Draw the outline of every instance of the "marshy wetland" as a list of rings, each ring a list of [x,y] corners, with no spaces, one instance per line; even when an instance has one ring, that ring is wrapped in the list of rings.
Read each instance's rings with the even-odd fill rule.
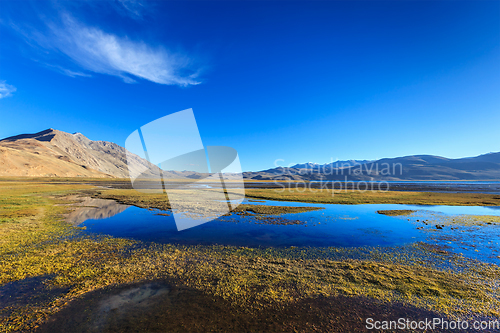
[[[500,305],[500,197],[495,194],[402,192],[344,192],[334,193],[299,191],[278,192],[273,189],[247,189],[247,199],[235,212],[195,228],[177,232],[165,196],[139,193],[107,182],[72,180],[59,182],[49,181],[28,182],[19,180],[0,182],[0,326],[2,331],[80,332],[97,331],[113,332],[136,331],[309,331],[352,332],[364,330],[365,319],[369,317],[392,320],[399,318],[498,318]]]

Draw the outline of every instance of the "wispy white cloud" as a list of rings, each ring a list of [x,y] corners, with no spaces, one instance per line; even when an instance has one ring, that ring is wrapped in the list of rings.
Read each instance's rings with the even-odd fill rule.
[[[8,97],[13,95],[11,94],[17,90],[14,86],[8,84],[4,81],[0,81],[0,99],[3,98]]]
[[[76,71],[74,71],[58,66],[59,70],[64,74],[71,77],[91,77],[91,75],[89,74]]]
[[[68,76],[71,77],[92,77],[92,75],[78,71],[71,70],[64,67],[58,65],[46,64],[44,65],[47,67],[53,69],[58,72]]]
[[[160,84],[185,86],[196,85],[201,82],[197,79],[198,73],[192,69],[193,65],[192,59],[185,55],[170,52],[161,47],[153,47],[142,41],[134,41],[126,37],[121,37],[104,31],[96,27],[91,27],[79,22],[68,14],[63,14],[61,22],[46,22],[47,30],[43,32],[39,30],[23,34],[32,43],[33,41],[46,50],[59,52],[70,58],[75,63],[80,66],[83,70],[120,77],[127,83],[133,83],[139,78],[151,81]],[[72,76],[84,76],[84,73],[67,70],[55,65],[64,74]]]
[[[127,14],[133,18],[138,19],[142,19],[143,15],[143,11],[144,11],[146,7],[144,1],[140,0],[116,0],[120,7],[124,9]]]

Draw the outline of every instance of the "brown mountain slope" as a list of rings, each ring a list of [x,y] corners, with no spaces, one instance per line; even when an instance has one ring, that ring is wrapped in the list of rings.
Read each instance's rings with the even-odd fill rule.
[[[39,133],[20,135],[0,140],[0,176],[36,176],[41,177],[45,176],[66,177],[128,177],[127,159],[125,148],[110,142],[102,141],[91,141],[80,133],[72,134],[52,129],[48,129]],[[137,165],[148,165],[146,161],[135,155]]]

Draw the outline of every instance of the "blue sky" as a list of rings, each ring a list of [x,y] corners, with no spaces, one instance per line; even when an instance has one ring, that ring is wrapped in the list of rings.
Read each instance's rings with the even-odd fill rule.
[[[0,137],[40,131],[50,127],[69,132],[80,132],[94,140],[107,140],[123,145],[127,136],[140,126],[173,112],[193,108],[204,145],[224,145],[237,148],[244,171],[272,168],[278,158],[281,165],[310,161],[324,163],[339,159],[372,159],[418,154],[431,154],[456,158],[500,150],[500,1],[183,1],[9,1],[1,0],[0,10]]]

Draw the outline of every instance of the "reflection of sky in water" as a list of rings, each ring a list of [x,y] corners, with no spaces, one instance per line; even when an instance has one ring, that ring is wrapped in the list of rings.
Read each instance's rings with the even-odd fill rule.
[[[406,209],[425,210],[447,214],[500,215],[500,210],[489,207],[465,206],[423,206],[390,204],[342,205],[331,205],[276,201],[254,202],[244,202],[255,205],[298,206],[318,206],[326,209],[316,211],[293,214],[285,214],[278,217],[291,220],[300,220],[304,224],[284,225],[267,225],[252,217],[234,215],[223,217],[196,227],[178,232],[172,216],[157,215],[164,212],[131,207],[113,217],[97,220],[88,220],[81,225],[87,226],[87,232],[94,232],[146,241],[183,244],[216,244],[255,247],[280,247],[299,246],[322,247],[335,246],[350,247],[373,246],[396,246],[421,241],[450,247],[453,252],[462,253],[467,256],[487,261],[498,261],[500,242],[500,226],[460,227],[456,230],[446,227],[442,230],[436,230],[433,225],[427,226],[422,231],[415,228],[423,225],[415,222],[418,217],[394,217],[377,214],[376,210]]]

